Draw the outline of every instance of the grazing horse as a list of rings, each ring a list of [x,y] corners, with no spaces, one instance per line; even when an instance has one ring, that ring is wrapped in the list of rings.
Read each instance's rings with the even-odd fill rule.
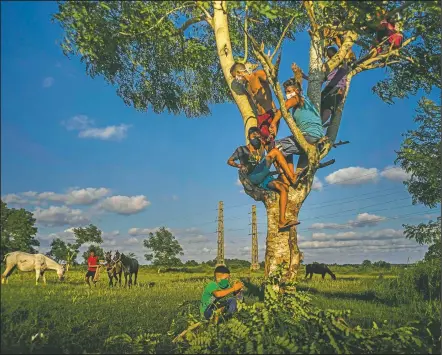
[[[132,274],[136,275],[135,276],[134,283],[136,286],[137,282],[137,276],[139,268],[139,265],[137,260],[133,258],[128,257],[122,253],[120,254],[118,250],[115,252],[114,261],[115,263],[119,261],[121,261],[123,270],[124,271],[125,281],[125,288],[128,283],[127,280],[127,276],[129,276],[129,288],[132,284]]]
[[[336,277],[334,273],[329,269],[327,265],[323,264],[314,263],[312,264],[308,264],[306,267],[306,274],[305,278],[307,278],[310,273],[310,279],[312,279],[314,273],[315,274],[322,274],[322,279],[326,278],[325,277],[325,274],[329,274],[332,278],[334,280],[336,280]]]
[[[114,286],[113,281],[114,277],[117,283],[118,281],[120,286],[121,286],[122,278],[122,270],[123,270],[121,261],[116,262],[112,259],[112,255],[111,251],[105,253],[106,269],[108,274],[109,280],[109,286]]]
[[[42,254],[31,254],[23,252],[16,251],[11,253],[6,254],[3,260],[6,262],[6,268],[2,276],[2,284],[8,283],[8,278],[16,266],[20,271],[29,272],[35,270],[36,274],[36,285],[38,285],[38,281],[41,276],[45,285],[46,285],[45,271],[49,269],[50,270],[56,270],[60,281],[64,279],[65,268],[64,267],[48,257]]]

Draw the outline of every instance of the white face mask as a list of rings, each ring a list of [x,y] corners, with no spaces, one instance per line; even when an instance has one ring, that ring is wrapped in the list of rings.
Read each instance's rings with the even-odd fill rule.
[[[287,99],[290,99],[296,96],[298,94],[295,92],[290,93],[286,94]]]
[[[244,78],[241,76],[237,75],[236,74],[235,79],[240,82],[244,81]]]

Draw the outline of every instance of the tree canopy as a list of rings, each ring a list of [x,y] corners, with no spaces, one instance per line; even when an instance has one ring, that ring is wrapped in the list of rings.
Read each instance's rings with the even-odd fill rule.
[[[432,208],[441,203],[441,188],[442,184],[441,165],[442,151],[441,134],[442,130],[441,123],[441,106],[426,98],[422,98],[419,102],[419,106],[414,120],[418,125],[417,129],[408,131],[403,135],[405,138],[400,149],[397,153],[397,161],[405,171],[411,174],[410,179],[404,182],[408,190],[412,197],[414,204],[420,203],[428,207]],[[417,225],[404,225],[405,229],[405,234],[407,238],[416,240],[420,244],[426,244],[430,246],[425,258],[442,257],[441,248],[441,233],[440,226],[441,220],[439,216],[437,221],[431,221]]]
[[[4,255],[13,251],[20,251],[32,253],[36,253],[38,251],[33,247],[37,247],[41,244],[35,237],[37,230],[35,226],[36,221],[32,213],[22,208],[20,209],[8,208],[6,203],[1,200],[1,221],[0,225],[1,231],[1,254]]]
[[[145,254],[145,259],[148,261],[152,261],[152,264],[158,266],[176,266],[182,264],[181,260],[176,256],[180,255],[184,255],[182,247],[179,243],[175,238],[171,232],[164,227],[162,227],[154,233],[149,233],[149,237],[143,241],[144,246],[152,251],[150,254]]]

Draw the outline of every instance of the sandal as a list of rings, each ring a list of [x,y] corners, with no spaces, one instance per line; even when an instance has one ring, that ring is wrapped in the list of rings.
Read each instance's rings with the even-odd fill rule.
[[[296,179],[291,185],[295,190],[296,188],[302,179],[306,174],[308,170],[308,166],[306,166],[300,171],[296,178]]]
[[[278,227],[278,231],[281,232],[291,228],[292,226],[299,225],[300,223],[299,221],[295,220],[293,221],[287,221],[282,227]]]

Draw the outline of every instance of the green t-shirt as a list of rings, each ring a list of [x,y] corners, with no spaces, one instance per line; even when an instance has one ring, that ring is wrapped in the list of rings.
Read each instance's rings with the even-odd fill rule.
[[[220,286],[214,281],[211,281],[206,285],[204,289],[201,297],[200,308],[200,312],[203,317],[205,311],[211,303],[212,304],[216,299],[216,298],[213,294],[214,291],[222,290]]]

